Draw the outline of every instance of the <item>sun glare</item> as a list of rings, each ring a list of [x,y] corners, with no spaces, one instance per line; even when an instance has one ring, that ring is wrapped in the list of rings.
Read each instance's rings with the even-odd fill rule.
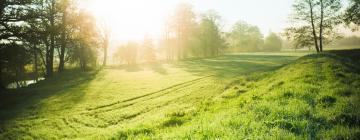
[[[133,0],[129,1],[121,0],[90,0],[85,2],[84,7],[97,17],[98,22],[103,22],[111,28],[112,32],[112,38],[119,41],[134,40],[138,40],[142,39],[145,35],[149,35],[155,38],[159,36],[162,26],[166,17],[167,9],[161,7],[161,3],[157,1],[141,0]]]

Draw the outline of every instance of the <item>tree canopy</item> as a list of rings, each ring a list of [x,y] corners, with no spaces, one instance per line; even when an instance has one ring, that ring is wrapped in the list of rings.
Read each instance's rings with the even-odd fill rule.
[[[263,36],[260,31],[258,27],[256,26],[251,25],[243,21],[238,21],[240,22],[235,23],[231,30],[228,34],[227,37],[227,41],[229,45],[230,49],[232,49],[236,51],[259,51],[263,43]]]

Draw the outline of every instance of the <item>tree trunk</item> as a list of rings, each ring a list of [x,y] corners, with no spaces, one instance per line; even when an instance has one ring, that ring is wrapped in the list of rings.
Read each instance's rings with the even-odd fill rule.
[[[320,21],[321,19],[320,24],[320,34],[319,32],[320,36],[319,37],[320,46],[321,47],[319,48],[321,53],[323,50],[323,18],[324,14],[323,16],[324,13],[323,0],[320,0],[320,4],[321,8],[320,11],[321,9],[321,14]]]
[[[36,47],[36,45],[34,45],[34,53],[33,51],[34,55],[34,79],[37,83],[38,81],[38,57]]]
[[[81,44],[80,46],[80,50],[79,55],[80,53],[79,59],[80,57],[79,61],[80,59],[80,67],[82,71],[85,71],[86,69],[86,63],[85,52],[84,54],[85,50],[84,45]]]
[[[55,35],[54,37],[53,32],[50,38],[50,47],[47,53],[48,53],[47,56],[47,77],[49,77],[53,76],[53,60],[54,56],[55,40]]]
[[[46,73],[46,77],[51,77],[53,74],[53,61],[52,63],[53,59],[53,52],[54,50],[52,46],[53,43],[50,43],[46,45],[46,50],[45,59],[46,65],[45,63]],[[49,38],[51,39],[49,40],[54,40],[52,39],[51,38],[53,38],[52,36]],[[51,41],[52,42],[54,41]]]
[[[3,85],[2,72],[2,65],[0,61],[0,91],[3,90],[5,90],[5,85]]]
[[[47,53],[47,60],[46,69],[47,73],[46,76],[48,77],[52,77],[53,75],[53,61],[54,57],[55,41],[55,22],[54,24],[55,16],[54,10],[55,6],[55,4],[53,1],[52,4],[50,15],[50,46],[46,53]]]
[[[108,49],[108,41],[106,38],[106,41],[104,45],[104,51],[103,49],[104,53],[104,54],[103,58],[104,56],[103,61],[103,66],[106,66],[107,62],[107,55],[108,51],[107,53]]]
[[[311,21],[312,31],[315,47],[317,52],[320,52],[318,42],[315,28],[314,19],[313,10],[313,6],[311,0],[308,0],[308,3],[310,7],[310,15]]]
[[[61,41],[60,56],[60,60],[58,70],[59,72],[63,72],[64,70],[65,60],[65,56],[66,40],[66,12],[64,9],[63,13],[62,22],[62,27],[63,25],[62,30],[63,30],[61,36]]]

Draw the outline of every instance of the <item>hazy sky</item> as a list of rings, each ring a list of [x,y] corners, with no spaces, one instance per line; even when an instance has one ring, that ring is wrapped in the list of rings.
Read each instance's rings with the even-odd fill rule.
[[[211,9],[217,11],[223,18],[224,29],[228,30],[236,21],[242,20],[259,27],[262,33],[265,35],[270,31],[277,32],[281,32],[289,23],[288,17],[291,13],[294,0],[82,0],[80,5],[94,13],[98,19],[105,20],[112,29],[113,39],[122,41],[129,40],[139,40],[143,38],[145,34],[151,35],[154,39],[160,36],[165,19],[173,12],[177,4],[182,3],[187,3],[192,5],[194,10],[197,14]]]
[[[243,20],[251,24],[256,25],[260,28],[263,33],[266,34],[270,31],[278,32],[282,30],[287,24],[289,14],[291,13],[293,0],[200,0],[191,2],[194,6],[196,11],[205,11],[208,9],[213,9],[217,11],[224,19],[226,24],[225,23],[226,28],[233,25],[237,20]]]

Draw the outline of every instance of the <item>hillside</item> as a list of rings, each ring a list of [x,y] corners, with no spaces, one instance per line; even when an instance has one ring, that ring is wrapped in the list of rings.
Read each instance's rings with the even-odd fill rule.
[[[105,69],[86,73],[75,73],[71,71],[64,76],[59,76],[41,82],[37,85],[12,92],[1,97],[0,112],[0,139],[61,139],[65,138],[96,139],[181,139],[189,138],[202,139],[233,139],[294,138],[305,139],[309,138],[328,139],[355,139],[360,136],[360,113],[359,108],[360,98],[360,77],[358,59],[343,52],[332,52],[319,55],[315,54],[302,57],[288,54],[268,55],[258,54],[230,55],[212,59],[194,60],[165,64],[155,64],[144,67],[109,67]]]
[[[304,56],[293,63],[278,70],[261,75],[246,76],[230,84],[222,94],[222,95],[206,104],[198,111],[190,113],[184,117],[176,115],[170,116],[171,119],[189,121],[180,127],[171,129],[169,132],[164,131],[154,137],[179,138],[183,139],[192,137],[210,139],[220,138],[229,139],[268,139],[268,138],[281,139],[356,139],[360,137],[360,97],[360,71],[358,63],[350,59],[342,56],[331,54],[319,54]],[[349,55],[343,52],[337,52],[341,54]],[[195,117],[189,117],[196,113]],[[190,122],[187,118],[191,118]]]

